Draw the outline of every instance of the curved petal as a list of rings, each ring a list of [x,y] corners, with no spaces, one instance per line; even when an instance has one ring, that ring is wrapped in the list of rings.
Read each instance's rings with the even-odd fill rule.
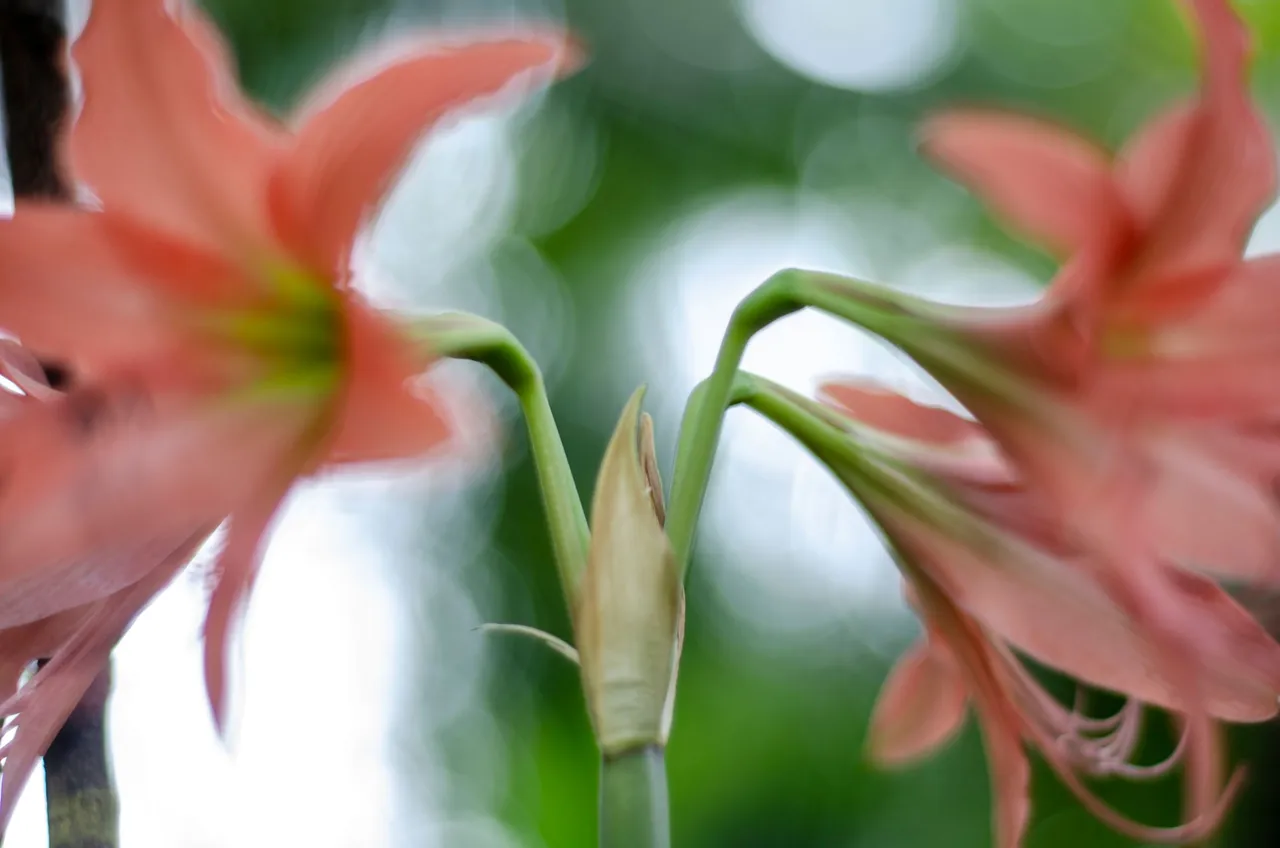
[[[973,440],[988,440],[986,434],[977,423],[942,408],[920,404],[869,380],[851,378],[822,383],[820,390],[824,398],[851,418],[868,426],[916,441],[941,446]]]
[[[1154,413],[1195,420],[1213,421],[1249,419],[1280,409],[1280,401],[1275,388],[1280,377],[1280,336],[1274,330],[1280,323],[1280,256],[1272,255],[1237,264],[1210,298],[1201,300],[1196,309],[1152,327],[1143,317],[1134,316],[1133,345],[1128,344],[1123,324],[1113,332],[1115,351],[1096,369],[1091,390],[1100,406],[1119,407],[1125,404]]]
[[[1146,247],[1126,288],[1129,296],[1159,299],[1165,290],[1206,289],[1239,258],[1256,220],[1274,198],[1276,187],[1276,155],[1267,127],[1250,100],[1246,69],[1250,46],[1249,33],[1226,0],[1190,0],[1202,39],[1204,78],[1200,98],[1193,108],[1179,108],[1153,123],[1133,144],[1123,157],[1117,177],[1131,203],[1146,220],[1148,230]]]
[[[976,192],[1014,227],[1061,253],[1071,253],[1127,224],[1126,214],[1111,177],[1110,162],[1105,152],[1071,132],[1043,121],[994,111],[966,110],[943,113],[929,120],[923,127],[921,145],[924,153],[950,175]]]
[[[436,448],[448,439],[450,427],[441,403],[415,381],[430,363],[392,320],[367,305],[353,293],[349,293],[345,307],[347,376],[327,456],[327,462],[357,462],[418,457]]]
[[[987,752],[992,792],[995,845],[999,848],[1021,848],[1022,838],[1030,819],[1030,767],[1018,732],[1008,726],[1009,722],[999,711],[980,700],[974,708],[983,731],[984,745]]]
[[[206,687],[214,721],[219,734],[225,732],[226,708],[226,663],[231,627],[242,611],[257,574],[263,550],[262,542],[272,521],[293,482],[293,475],[288,475],[285,479],[262,489],[245,507],[233,514],[225,546],[217,561],[216,582],[210,597],[204,627],[204,667]]]
[[[1154,461],[1146,509],[1153,526],[1153,541],[1162,553],[1185,567],[1230,577],[1274,583],[1280,581],[1280,508],[1273,487],[1280,474],[1280,445],[1271,438],[1257,438],[1225,426],[1177,430],[1147,439]]]
[[[576,53],[562,35],[534,35],[446,48],[430,44],[415,45],[415,50],[372,76],[347,86],[346,74],[320,91],[325,104],[306,113],[293,148],[271,179],[271,208],[276,227],[287,243],[324,276],[345,275],[350,249],[359,228],[377,208],[423,134],[444,116],[480,98],[498,93],[518,76],[559,62],[562,72],[576,64]]]
[[[1145,228],[1152,227],[1168,204],[1178,178],[1187,161],[1189,148],[1199,115],[1195,103],[1183,103],[1168,109],[1151,120],[1134,135],[1120,152],[1116,164],[1117,183],[1138,223]]]
[[[187,397],[168,388],[143,382],[118,381],[114,384],[75,390],[58,400],[31,406],[0,426],[0,618],[0,627],[21,624],[100,598],[138,580],[152,564],[201,528],[207,533],[253,493],[263,469],[294,448],[317,410],[304,402],[222,401]]]
[[[147,574],[140,581],[93,604],[74,610],[72,615],[35,623],[24,630],[37,641],[28,644],[45,653],[50,637],[61,635],[66,637],[51,653],[51,660],[16,692],[6,691],[0,715],[17,717],[5,728],[14,735],[0,748],[5,759],[0,776],[0,834],[4,833],[20,795],[36,763],[107,662],[114,645],[137,614],[188,560],[204,537],[199,535],[150,564]],[[4,631],[0,637],[7,638],[13,631]]]
[[[82,109],[70,132],[68,152],[73,175],[87,182],[108,209],[125,213],[152,227],[215,251],[254,251],[267,247],[266,186],[269,170],[284,142],[283,132],[264,121],[239,95],[224,51],[214,30],[190,3],[159,0],[95,0],[89,20],[71,52],[80,68],[84,95]]]
[[[1025,723],[995,672],[992,647],[977,623],[953,604],[945,588],[924,573],[910,577],[927,628],[943,643],[954,658],[956,673],[960,675],[973,702],[987,752],[992,795],[994,842],[998,848],[1019,848],[1030,817],[1030,768],[1022,744]]]
[[[958,732],[964,720],[968,698],[967,690],[950,657],[941,655],[938,648],[923,640],[910,649],[897,663],[882,688],[872,715],[868,743],[870,756],[879,763],[895,765],[912,761],[929,753],[944,744]]]
[[[1048,555],[995,530],[984,530],[974,517],[945,520],[936,528],[883,505],[871,509],[898,549],[943,588],[955,604],[997,634],[1036,659],[1094,685],[1133,696],[1145,702],[1178,709],[1181,690],[1167,677],[1155,644],[1132,626],[1130,613],[1097,578],[1097,569],[1087,564]],[[1217,717],[1235,721],[1260,721],[1277,713],[1276,693],[1280,691],[1280,648],[1244,610],[1211,581],[1175,568],[1155,567],[1151,580],[1161,588],[1160,600],[1198,630],[1195,655],[1186,658],[1202,676],[1204,708]],[[941,527],[960,527],[966,521],[969,529],[952,535]]]
[[[963,418],[943,408],[918,404],[871,381],[844,378],[838,381],[824,381],[819,390],[823,400],[855,422],[873,430],[877,440],[876,449],[928,472],[950,479],[985,485],[1012,484],[1016,482],[1015,471],[999,452],[995,443],[977,422]]]
[[[51,386],[48,374],[38,358],[20,344],[10,339],[0,339],[0,374],[10,381],[26,396],[38,400],[49,400],[59,396],[60,392]]]
[[[21,203],[14,217],[0,222],[0,326],[19,337],[28,350],[62,359],[98,359],[130,354],[154,339],[160,326],[157,303],[118,254],[105,226],[103,215],[52,205]]]

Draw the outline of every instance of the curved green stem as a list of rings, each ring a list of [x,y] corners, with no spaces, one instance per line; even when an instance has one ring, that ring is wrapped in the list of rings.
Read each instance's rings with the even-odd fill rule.
[[[776,274],[743,299],[731,318],[711,376],[690,394],[682,421],[666,527],[682,578],[685,574],[725,412],[734,390],[735,376],[750,338],[772,322],[809,306],[862,327],[897,344],[923,338],[922,344],[907,352],[925,358],[943,368],[977,369],[982,363],[967,360],[963,348],[929,337],[937,333],[920,332],[921,328],[937,330],[923,318],[931,304],[893,290],[851,278],[823,272],[789,269]],[[995,376],[984,374],[984,379],[995,380]]]
[[[599,848],[670,848],[668,794],[663,748],[656,746],[648,746],[602,761],[600,786]]]
[[[751,337],[773,322],[802,308],[796,296],[797,284],[805,272],[785,271],[773,276],[744,299],[735,310],[725,333],[712,374],[690,396],[683,416],[667,514],[666,528],[682,580],[685,575],[722,425],[723,417],[732,393],[736,373]]]
[[[560,580],[571,611],[574,607],[579,584],[585,571],[589,534],[588,523],[549,402],[541,372],[528,352],[505,327],[477,316],[459,313],[451,313],[416,320],[414,327],[436,355],[475,361],[486,365],[513,390],[520,404],[526,422]]]

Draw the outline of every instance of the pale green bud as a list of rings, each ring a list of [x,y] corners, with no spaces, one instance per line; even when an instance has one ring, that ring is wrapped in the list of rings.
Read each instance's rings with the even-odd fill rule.
[[[591,536],[586,573],[576,598],[574,624],[585,694],[599,746],[605,756],[616,755],[644,745],[665,745],[669,732],[684,613],[683,590],[663,526],[663,498],[653,451],[652,421],[639,413],[643,387],[632,396],[610,441],[600,468],[591,515]]]

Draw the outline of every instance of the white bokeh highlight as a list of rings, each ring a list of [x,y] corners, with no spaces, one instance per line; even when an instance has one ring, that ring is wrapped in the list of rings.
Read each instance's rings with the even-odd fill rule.
[[[917,87],[931,81],[948,67],[960,48],[960,12],[956,0],[739,0],[742,20],[759,44],[782,64],[807,77],[832,86],[868,92],[886,92]]]

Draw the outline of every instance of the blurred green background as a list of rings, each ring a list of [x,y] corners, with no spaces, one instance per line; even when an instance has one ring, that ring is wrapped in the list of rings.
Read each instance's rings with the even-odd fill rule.
[[[959,102],[1002,104],[1058,119],[1114,147],[1144,119],[1196,85],[1195,48],[1171,0],[207,0],[234,45],[245,87],[281,113],[337,59],[409,25],[567,21],[591,49],[586,70],[519,110],[468,118],[433,140],[398,192],[370,244],[386,297],[414,307],[466,307],[506,322],[542,360],[580,488],[589,497],[597,459],[624,400],[638,382],[648,382],[667,474],[683,395],[705,373],[732,303],[771,271],[789,264],[819,264],[961,300],[1024,298],[1053,272],[1048,258],[1008,237],[970,197],[929,169],[914,152],[913,129],[932,108]],[[877,771],[861,755],[869,709],[893,658],[913,637],[914,625],[898,600],[896,576],[861,515],[811,463],[768,429],[733,414],[689,583],[688,630],[669,764],[676,845],[703,848],[989,846],[989,798],[980,740],[973,726],[938,756],[896,774]],[[596,762],[574,669],[538,645],[471,632],[478,620],[518,621],[570,636],[519,420],[498,386],[467,366],[458,379],[478,379],[502,410],[501,458],[478,478],[440,484],[421,505],[420,568],[410,556],[393,580],[423,646],[404,661],[394,744],[402,811],[394,844],[412,846],[441,819],[455,823],[441,844],[572,847],[594,845]],[[821,373],[866,370],[908,387],[928,385],[892,355],[845,328],[806,318],[761,340],[750,365],[807,391]],[[1219,846],[1280,845],[1280,733],[1265,725],[1233,734],[1233,753],[1251,766],[1248,788]],[[1029,848],[1131,845],[1096,823],[1038,763]],[[1271,118],[1280,104],[1280,2],[1237,2],[1256,34],[1255,92]],[[1167,780],[1147,785],[1098,784],[1125,812],[1158,824],[1177,820],[1178,784]],[[1267,216],[1253,249],[1280,247],[1280,225]],[[1169,747],[1164,724],[1154,721],[1150,757]],[[416,796],[434,800],[415,814]]]

